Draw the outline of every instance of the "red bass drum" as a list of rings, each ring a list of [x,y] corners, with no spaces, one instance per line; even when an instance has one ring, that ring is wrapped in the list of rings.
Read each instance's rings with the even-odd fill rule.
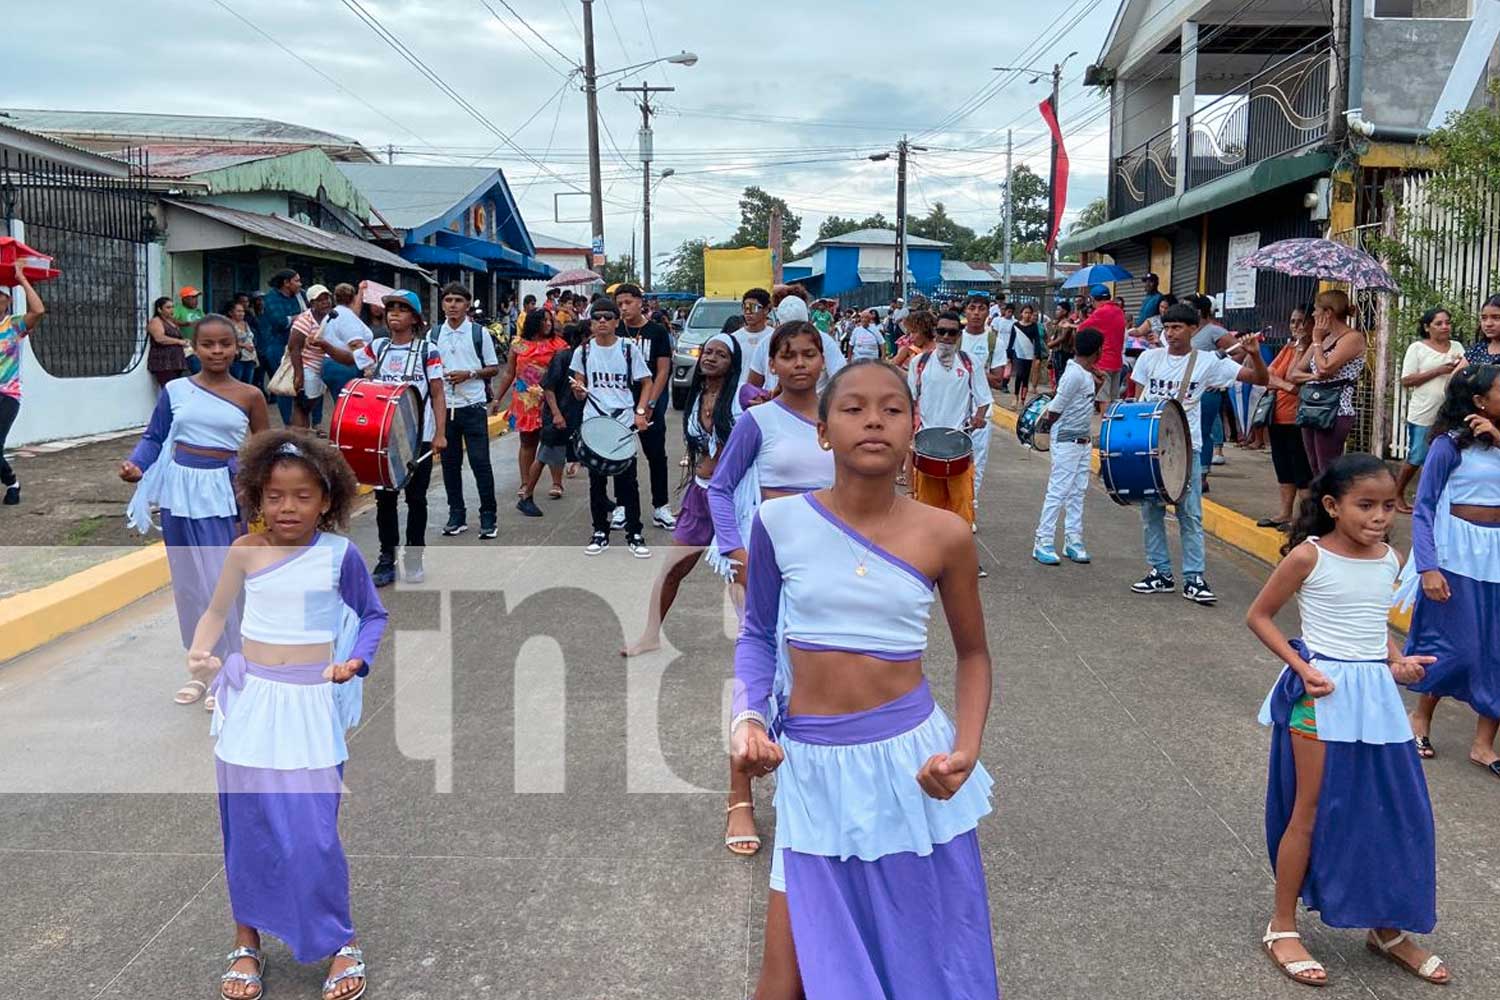
[[[383,382],[371,379],[357,379],[349,382],[340,395],[333,412],[330,424],[330,442],[337,447],[353,471],[358,482],[369,486],[394,490],[403,487],[420,457],[424,406],[418,389],[409,382]]]

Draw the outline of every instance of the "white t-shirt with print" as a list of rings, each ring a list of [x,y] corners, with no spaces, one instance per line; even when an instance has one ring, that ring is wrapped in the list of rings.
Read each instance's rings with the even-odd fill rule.
[[[1186,394],[1181,401],[1186,413],[1195,455],[1201,448],[1200,402],[1205,391],[1225,388],[1237,381],[1242,366],[1239,362],[1212,351],[1196,351],[1197,358]],[[1177,400],[1180,385],[1193,352],[1179,356],[1171,355],[1165,347],[1146,350],[1139,356],[1131,372],[1131,379],[1141,387],[1140,401]]]
[[[951,368],[945,368],[934,350],[911,362],[908,372],[908,384],[916,401],[919,429],[942,427],[966,429],[966,423],[979,407],[990,404],[993,398],[982,368],[974,358],[965,359],[962,352],[956,354]]]
[[[401,345],[382,336],[353,352],[356,365],[369,373],[370,378],[384,383],[409,381],[416,385],[423,400],[423,442],[430,442],[434,436],[435,424],[430,398],[431,381],[443,379],[445,373],[440,354],[435,344],[422,337]],[[420,364],[412,360],[412,348],[419,350]]]
[[[863,327],[855,330],[850,339],[850,350],[851,360],[875,359],[879,357],[881,352],[882,338],[879,332],[873,327]]]
[[[643,351],[635,345],[617,337],[612,345],[602,346],[594,340],[574,351],[569,369],[582,377],[589,395],[584,405],[584,418],[614,415],[619,422],[628,427],[634,426],[635,409],[634,384],[651,377]]]

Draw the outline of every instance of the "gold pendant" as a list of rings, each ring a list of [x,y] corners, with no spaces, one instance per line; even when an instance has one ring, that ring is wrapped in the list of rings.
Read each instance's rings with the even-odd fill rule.
[[[867,567],[862,563],[855,568],[855,573],[857,576],[864,577],[867,573]]]

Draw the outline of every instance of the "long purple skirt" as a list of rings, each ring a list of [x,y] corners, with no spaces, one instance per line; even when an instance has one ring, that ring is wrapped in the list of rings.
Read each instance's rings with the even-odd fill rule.
[[[1413,692],[1463,700],[1484,718],[1500,718],[1500,583],[1479,581],[1446,570],[1442,571],[1452,595],[1446,602],[1433,602],[1420,592],[1416,598],[1405,652],[1437,657],[1420,681],[1408,686]]]
[[[217,584],[229,547],[244,531],[244,526],[238,517],[212,517],[190,518],[174,516],[167,508],[159,511],[163,537],[166,544],[169,570],[183,648],[189,648],[199,619],[208,607]],[[221,658],[239,649],[239,604],[237,600],[234,612],[227,617],[224,632],[214,651]]]
[[[1324,769],[1311,844],[1309,865],[1300,893],[1303,902],[1329,926],[1345,928],[1392,928],[1427,934],[1436,924],[1435,835],[1433,817],[1422,767],[1412,742],[1381,744],[1324,741]],[[1281,839],[1292,816],[1297,786],[1292,740],[1306,738],[1292,735],[1287,725],[1293,703],[1305,693],[1299,677],[1288,671],[1274,693],[1270,711],[1273,719],[1265,813],[1267,848],[1274,871]]]

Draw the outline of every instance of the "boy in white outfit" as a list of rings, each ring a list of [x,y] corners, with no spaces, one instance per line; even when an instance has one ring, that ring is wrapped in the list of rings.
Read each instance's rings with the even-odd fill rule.
[[[1061,561],[1054,548],[1056,528],[1060,513],[1065,512],[1065,557],[1076,563],[1089,563],[1090,558],[1083,544],[1083,512],[1090,474],[1093,403],[1099,385],[1094,372],[1102,349],[1103,336],[1097,329],[1085,328],[1075,334],[1073,363],[1066,367],[1058,383],[1055,395],[1042,416],[1041,429],[1050,433],[1051,470],[1035,538],[1033,558],[1042,565],[1057,566]]]

